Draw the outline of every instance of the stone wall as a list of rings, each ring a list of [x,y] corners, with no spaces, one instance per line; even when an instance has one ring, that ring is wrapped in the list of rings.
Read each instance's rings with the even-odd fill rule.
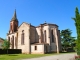
[[[36,41],[36,28],[32,26],[30,28],[30,43],[35,43]]]
[[[43,44],[37,45],[33,44],[32,46],[31,44],[31,54],[44,54],[44,45]],[[35,45],[37,49],[35,51]]]
[[[29,54],[30,52],[30,38],[29,40],[30,32],[30,25],[26,23],[24,23],[19,27],[18,32],[18,49],[22,49],[22,53],[25,53]],[[23,29],[24,31],[24,45],[21,45],[21,36]]]
[[[14,36],[14,47],[13,49],[17,49],[17,46],[15,44],[17,41],[16,42],[17,38],[16,40],[15,37],[18,38],[17,36],[17,32],[7,35],[7,39],[8,41],[9,39],[8,38],[10,38],[10,48],[11,50],[12,48],[12,36]]]
[[[38,42],[39,44],[40,36],[41,36],[40,31],[40,27],[37,27],[36,30],[36,42]]]

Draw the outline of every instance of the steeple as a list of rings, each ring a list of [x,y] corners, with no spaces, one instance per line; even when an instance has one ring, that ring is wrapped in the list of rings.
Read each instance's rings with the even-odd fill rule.
[[[11,20],[11,21],[15,20],[18,21],[16,13],[16,9],[15,8],[14,14]]]
[[[16,9],[15,8],[14,14],[10,22],[10,28],[9,32],[12,33],[17,31],[18,27],[18,21],[16,13]]]

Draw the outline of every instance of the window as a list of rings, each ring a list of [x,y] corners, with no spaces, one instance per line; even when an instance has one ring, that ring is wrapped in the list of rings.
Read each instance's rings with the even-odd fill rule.
[[[37,46],[35,46],[35,50],[37,50]]]
[[[45,29],[44,33],[45,43],[46,41],[46,31]]]
[[[17,46],[17,38],[15,36],[15,46]]]
[[[8,40],[10,44],[10,37],[8,37]]]
[[[53,30],[51,30],[52,42],[54,42],[54,39]]]
[[[21,39],[21,45],[24,45],[24,30],[22,30]]]
[[[14,49],[14,36],[12,36],[12,49]]]

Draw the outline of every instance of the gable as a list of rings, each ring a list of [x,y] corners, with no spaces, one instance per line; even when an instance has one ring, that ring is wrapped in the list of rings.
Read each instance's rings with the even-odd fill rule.
[[[26,28],[30,26],[30,24],[23,22],[18,28],[18,30],[24,27]]]

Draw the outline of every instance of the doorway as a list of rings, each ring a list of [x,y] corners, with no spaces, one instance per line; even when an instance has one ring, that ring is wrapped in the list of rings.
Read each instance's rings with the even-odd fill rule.
[[[46,53],[48,53],[48,46],[45,46]]]

